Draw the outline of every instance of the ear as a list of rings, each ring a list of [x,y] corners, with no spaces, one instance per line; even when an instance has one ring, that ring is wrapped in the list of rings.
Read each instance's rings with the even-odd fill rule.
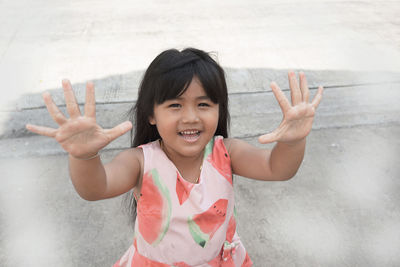
[[[149,119],[149,123],[152,125],[156,125],[156,121],[154,117],[152,116],[150,116]]]

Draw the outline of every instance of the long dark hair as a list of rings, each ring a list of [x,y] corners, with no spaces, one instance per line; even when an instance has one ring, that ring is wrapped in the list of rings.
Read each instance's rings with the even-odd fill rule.
[[[136,103],[129,111],[129,118],[135,127],[131,131],[131,147],[135,147],[161,138],[156,127],[157,126],[149,124],[149,119],[153,114],[155,104],[160,104],[167,100],[175,98],[181,95],[185,92],[193,78],[197,77],[209,98],[215,103],[219,104],[219,119],[217,128],[214,135],[220,135],[226,138],[228,135],[230,117],[228,109],[228,95],[224,71],[214,59],[208,53],[198,49],[192,48],[187,48],[181,51],[174,49],[167,50],[158,55],[151,63],[147,69],[141,82]],[[137,204],[133,194],[128,194],[129,202],[128,207],[134,222],[136,215],[136,208]]]

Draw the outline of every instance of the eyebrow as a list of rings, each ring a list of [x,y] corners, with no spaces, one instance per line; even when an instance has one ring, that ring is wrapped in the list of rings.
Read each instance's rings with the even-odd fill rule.
[[[206,95],[202,96],[196,97],[196,100],[211,100],[209,99],[211,98]],[[175,99],[181,100],[184,99],[180,96]]]
[[[201,96],[196,98],[196,99],[201,100],[209,100],[210,98],[209,97],[205,95],[206,96]]]

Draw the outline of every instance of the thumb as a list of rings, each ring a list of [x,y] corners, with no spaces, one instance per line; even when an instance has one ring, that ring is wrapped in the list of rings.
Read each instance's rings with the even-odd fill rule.
[[[105,131],[107,136],[108,136],[111,141],[121,136],[127,132],[132,128],[132,124],[130,121],[126,121],[112,128]]]
[[[265,144],[270,143],[277,141],[277,138],[275,133],[273,132],[268,134],[262,135],[258,138],[259,143]]]

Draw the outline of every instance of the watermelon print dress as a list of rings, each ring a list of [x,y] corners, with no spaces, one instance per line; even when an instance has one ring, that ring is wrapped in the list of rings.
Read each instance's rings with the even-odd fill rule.
[[[176,167],[168,158],[162,149],[158,140],[141,146],[144,154],[144,172],[140,196],[135,196],[138,204],[133,243],[119,261],[115,263],[113,267],[165,267],[169,266],[182,267],[194,266],[199,267],[247,267],[253,265],[236,231],[236,224],[234,212],[234,196],[230,158],[225,147],[221,136],[217,136],[209,142],[205,149],[202,169],[197,185],[183,179]]]

